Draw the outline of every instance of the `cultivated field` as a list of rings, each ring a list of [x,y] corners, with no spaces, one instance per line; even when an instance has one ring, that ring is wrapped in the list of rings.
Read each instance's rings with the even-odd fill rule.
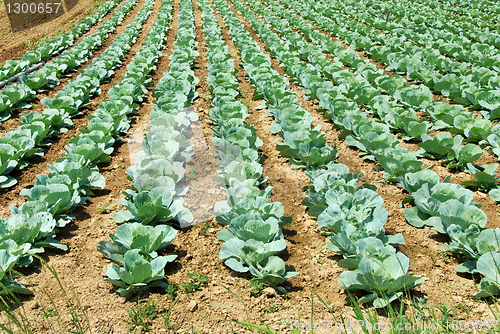
[[[413,333],[496,332],[500,314],[496,299],[500,294],[500,180],[497,176],[500,151],[500,5],[494,1],[274,0],[113,0],[99,3],[82,0],[72,9],[55,20],[21,32],[10,32],[6,3],[0,9],[0,82],[24,71],[31,70],[0,88],[0,285],[2,333],[296,333],[313,331],[319,333]],[[361,319],[374,325],[360,328]]]

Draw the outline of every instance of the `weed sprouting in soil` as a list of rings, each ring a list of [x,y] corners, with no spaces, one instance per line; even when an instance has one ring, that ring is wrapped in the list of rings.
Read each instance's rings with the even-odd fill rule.
[[[254,296],[258,295],[263,291],[264,287],[264,285],[258,281],[253,279],[251,279],[249,283],[250,283],[250,288],[248,294],[250,296]]]
[[[51,276],[59,288],[64,300],[63,306],[55,301],[54,296],[55,291],[48,291],[42,287],[43,293],[47,299],[49,306],[35,295],[35,300],[37,307],[41,308],[40,316],[46,320],[46,325],[52,332],[63,333],[72,333],[85,334],[89,332],[90,328],[90,322],[86,308],[82,306],[77,294],[70,284],[65,288],[54,267],[49,265],[41,258],[37,256],[35,257],[40,261],[42,270],[48,270]],[[16,294],[8,293],[8,296],[0,296],[0,313],[2,316],[0,324],[0,329],[8,334],[15,333],[29,334],[35,333],[32,321],[28,317],[25,309],[22,303]],[[31,284],[26,276],[19,274],[25,280]],[[65,321],[69,317],[69,324]],[[50,320],[54,318],[55,324]],[[18,309],[15,312],[13,306]]]
[[[187,273],[187,275],[190,279],[190,282],[184,283],[183,284],[184,294],[188,295],[193,292],[195,291],[199,291],[203,289],[204,286],[205,288],[210,280],[206,277],[208,276],[202,274],[198,274],[195,269],[195,271],[191,273]]]
[[[103,213],[103,214],[107,212],[110,206],[107,204],[103,202],[102,204],[97,206],[97,209]]]
[[[208,231],[212,226],[212,223],[208,221],[206,222],[202,225],[200,225],[200,229],[201,235],[202,233],[205,237],[207,235]],[[209,212],[208,214],[210,214]]]
[[[154,301],[150,301],[144,305],[141,306],[141,300],[138,299],[137,304],[137,310],[129,308],[127,310],[130,320],[124,320],[129,326],[127,333],[129,333],[131,329],[135,328],[139,328],[140,330],[144,330],[148,331],[150,329],[151,323],[155,318],[158,314],[155,303]]]

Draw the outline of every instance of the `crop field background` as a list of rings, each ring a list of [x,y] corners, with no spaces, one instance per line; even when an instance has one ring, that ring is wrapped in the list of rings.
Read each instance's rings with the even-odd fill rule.
[[[496,298],[500,295],[500,172],[500,6],[496,1],[272,0],[113,0],[98,2],[80,0],[77,6],[55,20],[21,32],[11,32],[4,3],[0,4],[0,82],[43,61],[43,65],[0,88],[0,329],[1,333],[328,333],[379,333],[378,329],[357,327],[360,320],[380,325],[380,332],[405,333],[497,332],[500,315]]]

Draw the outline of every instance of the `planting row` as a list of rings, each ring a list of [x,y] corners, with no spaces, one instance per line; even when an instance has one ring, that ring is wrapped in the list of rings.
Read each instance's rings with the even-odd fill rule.
[[[450,167],[461,169],[465,167],[475,176],[476,167],[471,168],[468,164],[478,159],[482,153],[478,146],[469,144],[464,146],[461,144],[465,137],[465,142],[478,142],[481,148],[490,147],[490,152],[498,156],[499,152],[498,148],[500,127],[494,125],[487,119],[480,117],[474,118],[472,113],[457,105],[453,106],[440,102],[432,102],[432,94],[414,86],[406,86],[403,79],[400,83],[395,76],[389,78],[367,61],[363,61],[351,50],[341,48],[334,43],[328,41],[326,37],[313,29],[299,19],[292,20],[288,14],[287,19],[306,36],[316,44],[322,46],[322,50],[335,56],[342,62],[356,69],[361,83],[365,79],[376,87],[379,91],[373,89],[366,91],[370,88],[366,83],[357,86],[363,88],[364,93],[370,91],[372,96],[373,113],[392,130],[400,130],[405,134],[404,138],[418,137],[420,132],[422,141],[420,145],[425,151],[415,153],[420,154],[424,153],[427,157],[435,159],[447,159],[443,162]],[[425,111],[431,119],[433,126],[429,131],[436,130],[449,130],[432,137],[426,134],[427,128],[425,118],[418,121],[413,110],[404,110],[392,107],[386,103],[378,103],[380,91],[392,95],[396,100],[401,100],[404,106],[415,108],[420,105],[421,110]],[[304,51],[311,52],[311,47],[305,48],[302,42],[295,39],[295,43],[302,43],[302,47],[297,49],[302,55],[317,66],[323,67],[323,73],[326,77],[345,85],[345,79],[337,74],[335,78],[331,73],[342,73],[345,78],[353,75],[346,71],[341,71],[339,67],[323,66],[318,60],[325,59],[323,55],[317,53],[309,55]],[[487,180],[482,179],[467,185],[480,188],[486,191],[496,188],[496,180],[493,173],[488,172],[491,177]],[[360,93],[355,95],[350,89],[345,93],[352,97],[357,98],[357,103],[364,95]],[[273,6],[285,17],[286,10]],[[353,87],[352,80],[347,82],[349,88]],[[478,167],[483,171],[487,166]],[[451,134],[461,134],[454,138]],[[323,63],[330,63],[322,60]]]
[[[426,15],[422,11],[417,23],[412,22],[398,15],[397,7],[391,6],[389,11],[392,14],[390,22],[380,15],[381,9],[385,10],[385,5],[368,7],[364,2],[356,2],[342,3],[329,1],[328,7],[349,16],[354,19],[375,29],[382,31],[388,35],[400,38],[405,38],[409,41],[420,47],[437,50],[443,55],[450,57],[461,62],[466,62],[470,66],[482,66],[498,72],[498,65],[500,65],[500,54],[498,49],[494,46],[486,44],[474,42],[463,35],[463,30],[458,27],[454,26],[454,32],[447,31],[441,27],[442,23],[437,29],[425,24],[435,19],[435,15]],[[406,3],[405,9],[401,8],[400,12],[408,8]],[[500,35],[495,34],[498,39]],[[474,29],[470,32],[475,33]]]
[[[293,52],[304,61],[309,62],[316,67],[308,67],[293,57],[287,62],[288,73],[300,81],[306,81],[314,88],[306,90],[309,95],[319,100],[324,99],[337,100],[332,107],[347,110],[365,107],[365,112],[374,114],[378,121],[377,125],[387,125],[376,144],[368,140],[360,140],[362,131],[373,131],[370,127],[364,130],[353,128],[357,137],[347,136],[347,142],[363,151],[366,159],[379,161],[387,172],[383,178],[390,182],[405,170],[416,171],[421,169],[422,163],[408,162],[422,156],[434,159],[446,159],[442,163],[453,169],[464,169],[472,173],[477,181],[463,182],[463,186],[489,191],[493,199],[498,200],[495,172],[497,164],[478,166],[470,165],[482,156],[482,148],[472,144],[462,145],[463,134],[468,142],[478,142],[483,147],[491,146],[490,152],[498,156],[498,135],[500,127],[481,117],[475,118],[461,106],[454,106],[438,101],[432,102],[432,94],[424,101],[414,100],[415,95],[422,93],[422,89],[416,86],[408,86],[404,80],[397,89],[388,84],[398,81],[384,74],[367,60],[363,61],[352,50],[341,48],[337,43],[333,43],[325,36],[272,1],[266,1],[267,9],[263,8],[255,2],[249,2],[253,9],[262,14],[288,44],[280,52],[284,53]],[[423,150],[412,153],[401,147],[395,147],[400,143],[394,138],[387,135],[389,130],[399,132],[404,140],[422,141],[419,145]],[[418,119],[414,108],[420,108],[426,111],[432,123],[427,122],[425,118]],[[290,22],[294,23],[293,28],[298,28],[314,45],[305,43],[301,36],[291,30]],[[344,118],[339,126],[350,129],[352,120]],[[338,62],[326,60],[321,51],[337,57]],[[345,105],[342,93],[358,104]],[[271,8],[287,20],[278,20],[268,9]],[[357,69],[355,74],[342,69],[345,64]],[[450,130],[433,136],[426,134],[434,130]],[[326,81],[330,80],[339,86],[334,88]],[[279,44],[279,39],[272,42]],[[400,99],[403,105],[397,104]],[[450,113],[451,109],[458,113]],[[451,133],[460,135],[453,137]],[[325,105],[331,103],[325,100]],[[387,96],[381,95],[383,91]]]
[[[207,80],[212,94],[212,103],[209,115],[214,126],[212,130],[215,136],[212,142],[219,151],[221,163],[217,171],[227,196],[226,200],[216,204],[215,210],[218,215],[216,219],[220,224],[229,226],[218,234],[218,240],[223,241],[219,255],[220,260],[225,260],[225,265],[237,272],[250,273],[253,277],[251,282],[273,286],[278,286],[288,279],[297,275],[297,272],[287,271],[283,260],[277,255],[287,247],[281,227],[291,223],[291,217],[285,217],[283,203],[269,201],[273,188],[269,186],[264,186],[266,181],[263,177],[263,157],[257,153],[263,142],[256,134],[256,128],[245,123],[249,115],[246,106],[236,99],[240,94],[234,63],[210,4],[207,0],[202,0],[197,2],[202,12],[203,30],[207,44],[208,72]]]
[[[375,307],[383,307],[400,296],[404,290],[412,288],[421,284],[423,280],[420,276],[408,275],[409,261],[405,254],[397,253],[394,247],[404,243],[402,236],[385,236],[384,224],[387,220],[387,211],[382,207],[383,199],[375,192],[376,187],[365,185],[357,187],[357,176],[350,174],[347,166],[332,162],[317,167],[327,167],[318,169],[313,168],[307,171],[313,185],[306,188],[307,192],[306,198],[303,203],[310,209],[310,214],[318,217],[318,224],[320,228],[328,229],[330,238],[332,242],[329,247],[333,250],[342,254],[345,259],[338,264],[350,270],[341,274],[340,285],[349,290],[364,290],[370,293],[359,302],[374,302]],[[233,2],[236,8],[243,14],[255,31],[265,42],[272,54],[282,46],[279,40],[272,43],[268,39],[273,33],[240,2]],[[305,68],[289,66],[288,62],[280,57],[276,58],[291,71],[301,71]],[[290,50],[279,54],[289,60],[294,57]],[[290,95],[294,93],[287,89]],[[362,213],[358,210],[363,207]],[[383,284],[374,284],[378,282]]]
[[[458,103],[473,109],[482,109],[487,110],[482,113],[492,119],[497,118],[500,106],[496,101],[495,92],[498,88],[500,83],[500,76],[495,71],[482,67],[474,67],[470,68],[466,65],[439,54],[438,50],[428,50],[417,46],[403,38],[399,38],[382,33],[378,33],[373,29],[356,21],[350,20],[321,3],[314,3],[309,0],[305,0],[303,4],[297,2],[283,3],[286,8],[293,7],[295,12],[299,12],[301,16],[315,23],[322,29],[340,38],[357,50],[362,50],[368,54],[374,59],[385,64],[388,71],[394,71],[406,74],[408,79],[425,83],[430,89],[443,95]]]
[[[378,10],[387,12],[386,8],[390,7],[389,21],[393,21],[393,17],[402,18],[406,19],[412,25],[407,27],[421,32],[428,27],[443,31],[447,31],[456,35],[457,33],[464,36],[473,41],[490,45],[500,48],[500,36],[499,31],[495,31],[495,28],[490,25],[484,25],[477,26],[477,20],[472,21],[468,18],[463,16],[456,16],[450,17],[450,10],[442,8],[436,8],[432,9],[427,6],[412,2],[412,6],[408,6],[408,3],[392,1],[390,2],[383,2],[373,3],[373,8]]]
[[[433,130],[446,128],[438,116],[432,124],[425,119],[419,119],[413,108],[426,110],[430,106],[435,110],[445,110],[451,108],[448,104],[437,102],[432,103],[433,94],[426,88],[407,85],[405,80],[401,78],[402,82],[385,74],[368,61],[361,60],[358,55],[351,50],[338,47],[338,43],[332,43],[329,37],[319,33],[311,27],[281,7],[274,5],[268,0],[266,9],[262,8],[257,2],[248,1],[253,9],[263,16],[265,22],[269,22],[278,33],[283,40],[294,47],[284,47],[283,52],[293,51],[301,60],[310,62],[314,67],[307,68],[297,59],[288,60],[287,67],[289,72],[296,72],[296,76],[301,76],[300,80],[315,81],[325,81],[321,77],[330,80],[340,88],[336,91],[343,93],[361,107],[366,107],[365,112],[373,114],[392,131],[402,132],[401,136],[404,140],[423,141],[421,145],[426,151],[416,152],[416,156],[427,155],[431,157],[441,159],[445,155],[448,161],[443,162],[451,168],[460,168],[477,160],[482,154],[482,150],[474,144],[463,145],[458,140],[448,147],[445,154],[437,154],[433,143],[440,141],[444,147],[446,143],[439,137],[432,137],[427,134]],[[473,114],[458,107],[467,118],[462,121],[462,133],[467,133],[468,141],[481,140],[486,140],[494,126],[489,122],[480,118],[474,119]],[[292,31],[289,22],[293,18],[297,19],[293,22],[300,26],[302,31],[315,43],[305,43],[302,36]],[[489,124],[490,132],[486,131],[480,135],[476,132],[469,131],[471,127],[478,128],[478,124]],[[321,86],[316,85],[308,94],[317,98],[321,93]],[[288,20],[279,19],[269,11],[269,7],[278,12]],[[396,138],[386,137],[388,146],[399,144]],[[338,61],[328,61],[322,51],[337,57]],[[348,64],[357,69],[356,74],[342,68]],[[384,150],[386,156],[394,156]],[[423,99],[415,99],[419,94]],[[364,152],[373,153],[366,150],[361,148]],[[293,69],[301,67],[300,71]],[[391,82],[397,86],[390,86]]]
[[[183,199],[178,197],[184,195],[189,189],[178,187],[185,174],[184,164],[188,162],[194,152],[187,139],[192,122],[198,121],[198,115],[189,108],[195,96],[195,84],[199,81],[194,77],[193,62],[197,57],[192,4],[189,0],[180,0],[179,20],[174,49],[169,61],[170,70],[165,73],[152,94],[155,98],[153,110],[150,117],[151,121],[142,144],[143,149],[136,154],[135,159],[136,164],[126,169],[134,187],[123,192],[127,198],[119,201],[128,209],[120,211],[113,216],[116,223],[123,223],[111,237],[113,242],[100,242],[97,249],[123,268],[114,264],[108,268],[106,281],[118,286],[118,292],[125,297],[134,292],[156,287],[166,288],[167,284],[163,281],[165,264],[175,260],[177,255],[159,256],[158,252],[162,250],[172,242],[178,232],[171,226],[165,224],[190,224],[194,219],[189,210],[183,207]],[[160,40],[164,39],[164,34],[159,36]]]
[[[499,21],[496,16],[500,11],[498,3],[496,1],[486,0],[482,0],[478,1],[474,0],[468,0],[464,1],[460,0],[450,0],[437,3],[430,0],[419,0],[416,2],[426,6],[427,8],[440,10],[444,13],[446,18],[452,18],[463,21],[468,21],[475,26],[500,31]]]

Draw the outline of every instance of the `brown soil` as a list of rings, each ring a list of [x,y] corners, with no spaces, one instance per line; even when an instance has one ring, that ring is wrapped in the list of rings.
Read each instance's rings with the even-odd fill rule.
[[[3,2],[0,5],[0,22],[5,23],[0,26],[0,64],[3,64],[6,60],[13,59],[17,59],[26,52],[29,47],[33,49],[38,40],[42,39],[48,36],[54,36],[57,34],[71,30],[70,24],[76,24],[81,19],[87,16],[87,11],[93,8],[95,2],[91,0],[80,0],[76,6],[61,16],[53,20],[27,30],[12,32],[7,14],[7,10]],[[103,19],[103,21],[109,18],[110,12]],[[106,2],[102,1],[98,4]],[[99,21],[96,26],[99,26]]]
[[[188,294],[178,292],[179,300],[174,306],[165,293],[154,289],[128,299],[120,297],[112,285],[103,281],[110,262],[97,251],[97,242],[109,240],[109,235],[117,229],[112,215],[122,208],[117,201],[125,196],[120,193],[132,183],[127,180],[125,170],[132,164],[137,142],[149,120],[153,99],[148,93],[137,115],[132,116],[131,127],[123,142],[117,142],[110,163],[99,167],[106,180],[106,187],[75,211],[76,221],[58,232],[58,239],[69,247],[68,252],[48,251],[42,257],[57,273],[60,283],[46,267],[37,265],[19,270],[27,277],[21,280],[34,292],[34,297],[22,297],[25,315],[36,333],[62,333],[74,328],[70,314],[76,310],[86,332],[97,333],[126,333],[129,328],[127,309],[137,310],[137,301],[155,303],[158,314],[152,321],[148,333],[233,333],[250,332],[232,320],[268,325],[274,330],[290,333],[288,321],[298,320],[298,312],[302,322],[310,322],[312,303],[314,308],[314,321],[328,320],[338,322],[342,314],[348,323],[353,313],[346,303],[347,295],[337,282],[342,269],[338,265],[339,257],[323,247],[327,241],[320,233],[315,220],[309,216],[300,202],[305,194],[301,188],[310,182],[303,171],[292,170],[287,160],[278,154],[275,143],[282,138],[269,132],[272,121],[266,109],[256,110],[262,101],[252,99],[254,91],[242,67],[240,56],[222,22],[221,16],[215,13],[238,69],[239,88],[243,93],[244,103],[250,106],[248,123],[256,127],[258,135],[264,142],[260,153],[265,156],[264,173],[274,190],[271,200],[283,202],[286,214],[292,216],[293,224],[283,229],[288,249],[281,254],[289,269],[299,271],[299,275],[283,285],[289,293],[285,296],[268,287],[258,296],[249,296],[249,278],[232,272],[217,258],[221,245],[216,236],[223,227],[216,223],[211,210],[222,194],[217,183],[211,181],[217,166],[211,146],[212,132],[208,112],[211,103],[207,75],[206,45],[201,28],[202,22],[199,8],[193,0],[199,57],[195,63],[195,75],[201,80],[196,89],[199,95],[193,105],[200,118],[189,140],[196,154],[186,167],[186,180],[191,190],[185,201],[199,223],[189,228],[182,229],[166,252],[178,254],[176,261],[166,267],[165,273],[170,283],[181,285],[190,281],[186,275],[195,271],[208,277],[211,281],[199,291]],[[390,215],[385,229],[390,234],[402,233],[407,243],[399,249],[410,258],[410,273],[424,275],[426,282],[410,294],[414,297],[424,297],[433,305],[447,304],[456,308],[455,319],[480,320],[494,320],[487,306],[470,296],[477,291],[477,282],[468,276],[456,274],[457,260],[439,251],[450,240],[429,229],[415,229],[407,223],[400,204],[407,194],[398,186],[382,183],[375,183]],[[340,131],[316,111],[318,104],[313,100],[306,100],[300,88],[291,81],[290,88],[298,94],[300,104],[314,116],[313,126],[320,125],[330,146],[335,146],[339,154],[338,161],[349,166],[352,172],[363,172],[362,182],[372,183],[383,178],[375,163],[364,161],[358,153],[339,139]],[[46,164],[65,154],[63,148],[69,135],[58,138],[37,163],[19,173],[19,185],[9,190],[0,190],[1,216],[9,216],[8,207],[25,201],[18,194],[21,188],[30,186],[37,174],[47,172]],[[178,21],[179,6],[176,0],[165,49],[152,76],[154,88],[168,68]],[[475,198],[489,217],[488,227],[500,227],[500,220],[496,205],[484,194],[475,191]],[[111,82],[118,80],[154,23],[160,5],[158,1],[136,44]],[[87,117],[103,99],[102,95],[92,100],[92,107],[76,120],[74,129],[87,126]],[[452,173],[452,182],[460,182],[471,177],[464,173],[454,173],[441,166],[433,168],[443,178]],[[239,14],[238,16],[265,53],[264,45]],[[164,322],[169,305],[173,305],[169,320],[173,327],[166,330]],[[5,59],[11,59],[27,50],[13,48]],[[286,74],[273,57],[272,66],[282,75]],[[77,298],[88,317],[88,324],[75,302]],[[44,31],[41,25],[30,32],[36,37]],[[81,8],[82,12],[91,6],[90,1],[81,1],[74,11],[85,3],[89,6]],[[65,21],[50,26],[53,30],[65,25]],[[111,87],[112,82],[101,86],[104,93]],[[333,312],[329,314],[318,295]],[[425,167],[436,162],[424,159]],[[411,309],[412,302],[408,300],[404,308]],[[385,319],[386,314],[379,310],[378,315]],[[15,312],[23,310],[18,306],[13,306]],[[114,40],[115,34],[106,43]]]

